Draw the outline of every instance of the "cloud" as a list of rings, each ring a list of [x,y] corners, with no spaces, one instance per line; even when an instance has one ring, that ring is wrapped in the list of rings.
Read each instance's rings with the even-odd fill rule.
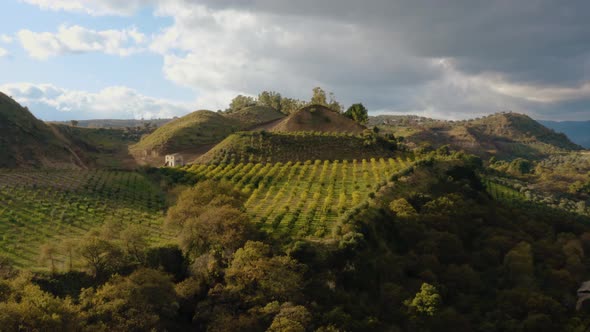
[[[191,104],[149,97],[127,87],[119,86],[108,87],[96,92],[65,89],[49,84],[16,83],[0,85],[0,90],[14,98],[24,106],[28,106],[35,115],[45,120],[57,120],[109,118],[125,119],[134,118],[143,118],[147,119],[156,118],[168,118],[185,114],[192,110]]]
[[[5,57],[9,55],[9,52],[5,49],[4,48],[0,48],[0,58],[1,58]]]
[[[346,104],[362,101],[372,110],[384,112],[417,112],[445,117],[461,118],[509,109],[547,118],[569,118],[580,115],[579,101],[590,99],[590,23],[584,14],[590,10],[590,4],[583,1],[569,2],[565,5],[542,0],[532,6],[526,3],[499,1],[490,2],[460,1],[440,7],[431,1],[402,1],[376,0],[365,2],[349,0],[302,1],[272,0],[171,0],[158,3],[156,14],[173,18],[175,22],[154,38],[150,48],[164,56],[164,75],[170,80],[180,85],[194,88],[202,95],[221,91],[254,94],[263,89],[274,89],[296,97],[307,98],[311,87],[319,85],[335,93]],[[590,112],[586,111],[585,118],[590,119]]]
[[[57,11],[80,12],[96,16],[105,15],[111,15],[126,16],[131,15],[144,6],[150,5],[158,1],[155,0],[72,0],[20,0],[26,3],[37,6],[43,9]]]
[[[145,7],[153,8],[155,16],[170,17],[173,23],[149,38],[149,49],[163,57],[163,76],[178,85],[193,88],[208,108],[216,108],[236,94],[255,94],[262,90],[277,90],[285,95],[308,99],[313,86],[321,86],[334,93],[345,104],[364,102],[370,110],[384,112],[417,112],[445,117],[462,118],[485,113],[509,109],[547,118],[590,118],[587,102],[590,98],[590,22],[586,14],[590,9],[590,1],[576,0],[565,3],[543,0],[534,2],[460,0],[440,6],[438,2],[430,0],[299,0],[135,0],[127,1],[105,0],[23,0],[43,8],[87,13],[93,15],[130,15]],[[40,58],[68,52],[56,36],[39,35],[30,52]],[[126,44],[123,49],[138,47]]]
[[[146,41],[146,36],[133,28],[122,30],[108,30],[98,31],[85,28],[77,25],[69,26],[60,26],[57,33],[43,32],[33,32],[29,30],[20,30],[17,34],[19,40],[23,47],[31,57],[43,60],[54,56],[72,53],[78,53],[101,52],[112,55],[127,56],[142,51],[141,44]]]
[[[0,34],[0,42],[5,43],[7,44],[12,43],[13,39],[11,36],[4,34]]]

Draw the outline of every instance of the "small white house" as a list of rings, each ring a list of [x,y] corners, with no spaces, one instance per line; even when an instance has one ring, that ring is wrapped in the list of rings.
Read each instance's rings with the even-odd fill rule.
[[[184,166],[184,161],[182,155],[178,153],[176,153],[174,154],[166,155],[165,158],[165,166],[171,167]]]

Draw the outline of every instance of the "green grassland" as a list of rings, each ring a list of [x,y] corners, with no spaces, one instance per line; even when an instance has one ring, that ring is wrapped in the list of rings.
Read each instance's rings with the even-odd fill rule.
[[[38,260],[40,246],[44,244],[59,245],[62,240],[80,237],[105,223],[125,224],[137,224],[150,233],[152,241],[163,241],[166,237],[161,228],[163,218],[164,200],[163,193],[143,176],[134,172],[110,171],[10,171],[2,170],[0,176],[0,250],[22,267],[40,267]]]
[[[130,147],[133,153],[140,153],[143,151],[154,151],[160,154],[182,151],[197,146],[211,144],[218,142],[232,133],[242,128],[242,124],[238,121],[224,116],[218,113],[210,111],[203,110],[197,111],[168,123],[162,126],[136,144]]]
[[[136,144],[130,147],[131,152],[135,154],[150,153],[155,152],[160,155],[193,150],[199,147],[217,143],[238,130],[244,130],[283,118],[285,115],[269,107],[253,106],[232,112],[215,112],[204,110],[197,111],[164,124],[152,133],[144,137]]]
[[[83,163],[78,159],[66,142],[57,135],[53,127],[35,118],[28,109],[23,107],[11,98],[0,92],[0,168],[9,168],[20,167],[31,168],[48,167],[71,168],[81,168]]]
[[[207,180],[228,181],[250,196],[245,205],[254,222],[262,229],[275,236],[289,236],[293,238],[313,237],[323,238],[339,234],[339,221],[343,220],[351,211],[374,195],[377,189],[388,181],[394,173],[412,165],[413,162],[409,156],[395,158],[376,158],[347,161],[309,161],[301,162],[253,163],[205,164],[188,166],[183,169],[189,173],[185,176],[193,182]]]
[[[197,160],[200,163],[236,163],[259,162],[281,162],[314,160],[318,159],[325,160],[347,160],[369,158],[384,158],[395,157],[394,146],[382,139],[373,140],[359,135],[310,132],[284,133],[263,132],[239,132],[231,135]]]

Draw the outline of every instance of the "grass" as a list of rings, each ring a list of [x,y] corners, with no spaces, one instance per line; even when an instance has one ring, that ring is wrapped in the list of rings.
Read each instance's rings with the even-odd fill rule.
[[[41,268],[38,259],[40,245],[46,244],[59,244],[63,239],[78,238],[107,222],[127,224],[135,223],[151,233],[151,242],[165,240],[167,235],[162,231],[164,197],[160,190],[140,174],[132,172],[109,171],[0,171],[0,250],[16,262],[19,267]]]
[[[249,196],[245,205],[254,222],[263,230],[277,237],[288,236],[295,238],[311,237],[316,238],[327,238],[338,232],[338,222],[357,206],[366,202],[378,186],[388,181],[395,172],[410,165],[413,162],[409,159],[395,158],[374,158],[348,161],[315,161],[276,163],[234,163],[214,165],[194,165],[184,168],[195,182],[211,179],[230,182]]]
[[[71,152],[67,150],[66,143],[59,138],[53,131],[51,127],[36,118],[26,109],[4,94],[0,92],[0,168],[7,167],[45,167],[59,166],[70,168],[80,167],[72,162],[73,156]]]
[[[283,114],[271,108],[259,106],[251,106],[235,112],[227,113],[222,113],[203,110],[197,111],[164,124],[152,133],[143,138],[136,144],[131,147],[131,151],[135,154],[141,154],[146,151],[149,155],[153,151],[161,155],[168,153],[187,151],[202,146],[218,143],[231,134],[239,130],[244,130],[248,128],[270,122],[284,117]]]
[[[182,151],[197,146],[216,143],[222,140],[230,134],[242,128],[242,124],[238,121],[224,116],[216,112],[201,110],[203,111],[197,111],[183,117],[174,120],[162,126],[136,144],[131,147],[131,151],[135,153],[141,153],[144,151],[155,151],[160,154]]]

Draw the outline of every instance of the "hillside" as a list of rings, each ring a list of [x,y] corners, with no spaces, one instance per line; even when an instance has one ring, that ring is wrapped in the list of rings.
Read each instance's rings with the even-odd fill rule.
[[[241,132],[233,134],[195,161],[199,163],[279,162],[317,160],[348,160],[370,158],[390,157],[394,155],[394,146],[381,139],[374,141],[369,138],[345,134],[332,134],[326,133],[322,134],[311,132],[287,133],[272,133],[264,132]]]
[[[300,132],[305,131],[320,132],[343,133],[358,134],[362,133],[365,128],[352,120],[347,118],[340,114],[335,112],[324,106],[320,105],[309,105],[292,114],[272,128],[271,131],[278,132]]]
[[[383,133],[392,133],[397,136],[403,137],[410,146],[417,147],[431,147],[436,148],[444,145],[448,145],[457,150],[463,150],[487,158],[494,156],[503,159],[527,158],[536,159],[555,153],[581,150],[580,146],[572,142],[563,134],[557,133],[525,115],[514,113],[498,113],[489,116],[472,120],[460,121],[444,121],[412,116],[387,116],[371,117],[369,124],[380,128]]]
[[[9,97],[0,92],[0,168],[13,168],[17,167],[28,168],[39,168],[43,167],[54,168],[85,168],[84,164],[68,143],[56,132],[56,128],[37,119],[25,108]]]
[[[200,110],[174,120],[160,127],[152,133],[141,139],[141,141],[131,147],[130,150],[133,154],[142,157],[157,157],[159,161],[164,154],[195,150],[204,146],[216,143],[222,140],[230,134],[242,128],[242,124],[238,121],[224,116],[215,112],[204,110]]]
[[[590,121],[539,121],[541,124],[558,132],[564,133],[566,135],[574,142],[590,150]]]
[[[285,114],[282,113],[270,107],[262,106],[249,106],[251,107],[246,107],[237,111],[223,113],[223,115],[231,119],[239,121],[246,128],[251,127],[255,127],[273,122],[280,119],[285,118]]]
[[[114,128],[124,129],[128,127],[143,127],[147,124],[152,126],[159,127],[173,120],[174,119],[150,119],[146,120],[136,119],[91,119],[87,120],[77,120],[76,126],[86,128]],[[71,124],[71,121],[58,121],[54,123],[67,125]]]

